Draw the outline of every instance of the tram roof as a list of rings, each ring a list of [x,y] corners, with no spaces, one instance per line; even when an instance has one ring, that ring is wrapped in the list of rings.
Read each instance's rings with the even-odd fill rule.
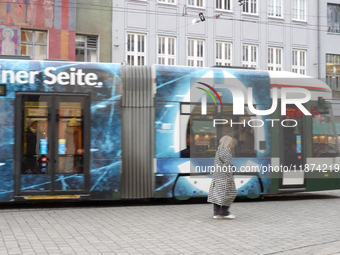
[[[284,71],[277,72],[273,71],[268,71],[270,79],[271,88],[276,87],[282,88],[283,87],[287,87],[304,88],[310,90],[312,93],[312,100],[316,100],[320,96],[326,99],[332,99],[332,92],[329,86],[325,83],[320,80],[313,77],[295,73]]]

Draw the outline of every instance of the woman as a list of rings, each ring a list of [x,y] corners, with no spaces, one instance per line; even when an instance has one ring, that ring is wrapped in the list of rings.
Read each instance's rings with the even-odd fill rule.
[[[232,171],[232,155],[231,148],[236,144],[236,140],[229,136],[223,136],[220,140],[220,144],[216,153],[214,166],[215,168],[210,188],[209,190],[208,201],[214,204],[214,219],[219,219],[223,218],[228,219],[233,219],[236,217],[228,212],[229,208],[236,196],[237,192]]]

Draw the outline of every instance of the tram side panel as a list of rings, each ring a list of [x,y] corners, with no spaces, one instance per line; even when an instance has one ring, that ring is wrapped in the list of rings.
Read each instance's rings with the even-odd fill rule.
[[[335,168],[339,159],[338,147],[337,126],[332,115],[331,106],[328,100],[332,99],[332,92],[328,85],[314,78],[288,72],[269,72],[271,77],[271,85],[272,89],[277,88],[282,91],[283,88],[300,89],[304,89],[309,91],[311,96],[308,102],[302,105],[310,112],[310,115],[303,114],[300,108],[295,104],[290,104],[286,105],[286,115],[281,116],[281,113],[277,110],[272,116],[273,119],[279,119],[286,122],[283,128],[283,123],[279,129],[272,129],[273,133],[272,146],[272,166],[278,169],[272,176],[271,194],[290,192],[313,191],[339,188],[338,173]],[[278,97],[281,101],[282,93],[278,93]]]
[[[1,174],[0,189],[0,201],[8,201],[13,197],[14,191],[13,166],[14,137],[14,98],[7,97],[0,97],[0,152],[0,170]]]
[[[109,200],[114,199],[120,199],[121,161],[121,104],[120,100],[109,100],[105,101],[100,101],[92,102],[91,107],[91,155],[90,172],[91,180],[90,189],[91,199],[105,199]]]
[[[17,157],[14,150],[15,138],[15,105],[17,92],[28,93],[63,96],[63,92],[76,96],[82,94],[90,95],[91,102],[90,107],[90,137],[83,137],[90,140],[90,157],[89,174],[82,178],[77,174],[59,174],[55,176],[54,185],[63,191],[76,190],[80,187],[84,187],[84,178],[88,178],[89,187],[87,189],[93,199],[119,199],[121,155],[121,102],[121,93],[118,87],[120,83],[120,65],[112,64],[68,62],[26,61],[0,60],[0,82],[6,85],[7,93],[5,97],[0,97],[0,147],[1,151],[0,160],[0,169],[2,177],[0,184],[0,201],[9,201],[15,196],[14,189],[16,180],[20,180],[19,192],[31,189],[45,191],[50,184],[51,178],[43,178],[49,174],[22,174],[21,169],[14,169],[14,161]],[[83,149],[78,152],[83,154]]]
[[[338,149],[339,141],[340,125],[336,123],[336,120],[331,113],[332,106],[329,102],[311,101],[309,104],[310,110],[313,114],[312,117],[306,118],[306,122],[310,125],[308,136],[309,142],[308,154],[306,159],[306,163],[303,167],[306,177],[306,191],[332,190],[340,188],[340,165]],[[319,96],[325,99],[331,99],[331,91],[327,91],[325,92],[319,92]]]
[[[211,175],[206,175],[205,170],[214,165],[214,152],[207,158],[194,157],[190,152],[190,145],[187,141],[190,136],[190,110],[186,113],[186,109],[190,108],[190,85],[201,80],[214,79],[224,77],[224,71],[220,69],[177,67],[170,67],[156,66],[157,87],[156,102],[156,191],[156,197],[175,197],[178,199],[186,199],[192,197],[203,196],[207,196],[211,180]],[[255,174],[235,175],[235,179],[237,186],[239,196],[256,197],[263,193],[268,194],[271,186],[270,172]],[[255,146],[260,140],[265,144],[264,148],[258,149],[254,157],[235,157],[233,163],[238,171],[242,166],[255,167],[267,166],[271,164],[270,153],[270,136],[269,127],[266,122],[264,128],[256,134]],[[265,96],[269,97],[269,80],[266,72],[260,73],[266,80],[265,86],[268,92],[263,94],[263,90],[258,90],[256,100],[266,102],[258,97]],[[259,74],[256,72],[244,73],[244,71],[235,71],[232,76],[237,79],[238,76],[248,77]],[[259,84],[251,83],[249,79],[243,79],[244,86],[259,86]],[[232,100],[225,95],[222,103],[231,104]],[[202,169],[201,174],[194,177],[189,175],[195,173],[196,169]],[[269,104],[262,107],[269,108]]]

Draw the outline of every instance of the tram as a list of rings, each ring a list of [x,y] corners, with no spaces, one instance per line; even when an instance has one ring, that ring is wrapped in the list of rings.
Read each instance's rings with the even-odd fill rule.
[[[328,86],[317,79],[287,72],[276,72],[242,69],[220,68],[200,68],[156,65],[139,67],[108,63],[93,63],[16,60],[0,60],[0,202],[62,199],[70,200],[110,200],[156,198],[175,198],[180,200],[206,196],[211,182],[211,168],[219,139],[224,135],[231,135],[238,142],[233,151],[233,164],[236,170],[234,174],[238,195],[251,198],[288,192],[327,190],[340,188],[338,124],[334,122],[330,101],[332,94]],[[302,99],[296,93],[283,105],[281,96],[287,88],[298,88],[310,92],[310,98],[301,105],[295,103]],[[244,105],[233,99],[234,93],[230,87],[219,88],[224,82],[246,94],[251,87],[251,101],[244,100]],[[257,114],[253,109],[262,110],[273,109],[272,113],[265,115]],[[243,114],[234,114],[236,107],[241,107]],[[303,107],[309,114],[303,113]]]

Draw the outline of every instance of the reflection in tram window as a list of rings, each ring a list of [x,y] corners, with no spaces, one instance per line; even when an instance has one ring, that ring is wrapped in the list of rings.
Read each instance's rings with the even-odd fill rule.
[[[195,118],[193,118],[192,125],[192,132],[191,137],[193,137],[193,140],[191,140],[190,153],[190,157],[203,157],[201,158],[210,157],[214,157],[216,150],[216,139],[217,141],[216,127],[213,127],[213,122],[208,120],[202,120]]]
[[[303,127],[303,113],[294,105],[288,105],[286,109],[286,115],[281,117],[285,120],[285,126],[283,129],[283,142],[284,140],[283,149],[283,164],[292,170],[295,169],[300,169],[300,167],[303,163],[302,156],[303,150],[302,152],[303,145],[302,147]]]
[[[232,111],[232,105],[223,105],[222,112],[223,119],[229,120],[227,124],[213,126],[213,120],[222,118],[216,113],[217,109],[215,105],[211,105],[207,104],[207,115],[201,115],[201,105],[192,105],[190,116],[190,118],[187,122],[186,135],[186,148],[181,151],[181,158],[211,158],[215,157],[216,150],[219,145],[219,141],[223,135],[228,135],[235,138],[236,145],[233,149],[233,153],[235,157],[256,157],[254,128],[247,126],[248,121],[252,118],[250,115],[240,116],[233,116]],[[245,125],[241,124],[237,124],[231,125],[231,121],[234,123],[245,123]],[[245,112],[247,112],[247,108],[245,108]]]
[[[241,147],[243,147],[239,149],[240,153],[249,154],[254,154],[254,132],[252,127],[248,126],[245,127],[241,126],[241,135],[239,135],[239,146]]]
[[[48,126],[47,117],[48,113],[47,102],[42,102],[26,101],[24,109],[23,134],[23,155],[22,174],[44,174],[48,173],[48,130]]]
[[[330,112],[328,108],[319,108],[313,107],[311,112],[313,116],[313,147],[312,145],[313,151],[313,157],[332,157],[337,156],[336,141],[332,125]]]
[[[59,157],[58,166],[58,173],[64,173],[68,174],[79,173],[83,173],[83,152],[84,154],[83,145],[83,141],[82,112],[81,103],[75,102],[60,102],[59,109],[59,121],[58,148],[58,153]]]

